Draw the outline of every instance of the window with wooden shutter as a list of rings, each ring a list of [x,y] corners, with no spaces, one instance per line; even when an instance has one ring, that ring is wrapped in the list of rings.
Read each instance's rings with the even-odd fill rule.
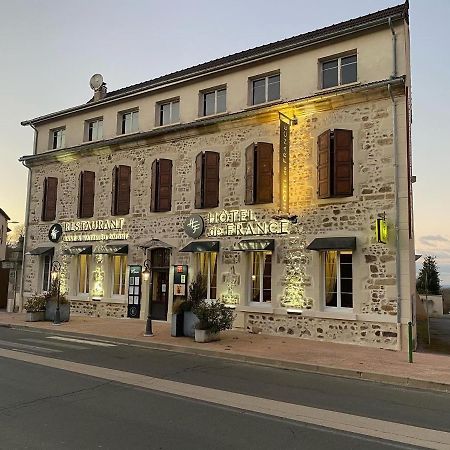
[[[273,203],[273,144],[263,142],[259,142],[246,148],[246,183],[245,204]]]
[[[94,207],[95,185],[95,172],[89,171],[83,171],[80,175],[79,195],[79,199],[78,218],[88,218],[93,217],[94,213]]]
[[[50,221],[56,219],[56,213],[57,193],[58,179],[55,177],[46,177],[44,181],[44,190],[42,210],[42,221]]]
[[[129,213],[130,205],[131,172],[131,167],[129,166],[120,165],[115,167],[114,172],[113,200],[112,215],[125,215]]]
[[[353,138],[351,130],[336,129],[333,131],[327,130],[318,137],[318,164],[317,168],[318,190],[318,198],[343,197],[353,195]]]
[[[167,159],[160,159],[154,161],[152,165],[152,184],[151,211],[156,212],[171,211],[172,177],[172,161]]]
[[[205,152],[201,152],[197,155],[196,160],[195,196],[195,208],[213,208],[218,206],[219,202],[219,175],[220,157],[219,153],[207,151]]]

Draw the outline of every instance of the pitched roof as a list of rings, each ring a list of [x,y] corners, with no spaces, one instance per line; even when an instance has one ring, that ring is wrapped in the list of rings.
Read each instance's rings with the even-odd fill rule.
[[[10,217],[5,213],[3,209],[0,208],[0,213],[8,222],[10,219]]]
[[[135,94],[170,83],[183,81],[192,77],[204,75],[214,70],[224,70],[239,64],[250,63],[256,59],[269,57],[310,45],[316,44],[322,41],[359,31],[386,23],[390,20],[408,20],[409,4],[407,0],[405,3],[339,23],[309,32],[257,47],[236,53],[187,68],[136,84],[112,91],[107,93],[104,99],[95,102],[91,99],[88,103],[25,121],[20,124],[27,125],[51,119],[58,116],[72,113],[84,109],[95,107],[102,104],[131,94]]]

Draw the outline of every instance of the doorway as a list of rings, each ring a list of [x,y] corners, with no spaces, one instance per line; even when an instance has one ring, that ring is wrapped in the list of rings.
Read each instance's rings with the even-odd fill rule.
[[[8,296],[9,276],[9,269],[6,269],[0,268],[0,309],[6,309],[7,307]]]
[[[162,248],[159,248],[151,250],[151,290],[152,312],[152,319],[166,321],[167,319],[168,306],[169,280],[170,254],[170,249]]]

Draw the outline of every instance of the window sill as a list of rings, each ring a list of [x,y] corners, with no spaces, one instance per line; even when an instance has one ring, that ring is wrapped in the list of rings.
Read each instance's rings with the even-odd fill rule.
[[[340,204],[352,202],[357,201],[357,196],[353,195],[352,196],[344,197],[333,197],[325,198],[321,199],[317,198],[317,204],[320,205]]]
[[[127,136],[138,135],[140,132],[140,130],[136,130],[138,131],[134,131],[126,133],[118,133],[117,136]]]
[[[273,314],[274,310],[273,306],[272,306],[271,302],[267,302],[266,304],[250,303],[249,305],[241,306],[237,305],[235,309],[236,312],[260,313],[266,313]]]
[[[278,104],[284,100],[280,97],[281,98],[277,99],[266,102],[256,104],[252,104],[248,105],[244,108],[244,110],[248,110],[258,108],[262,108]]]
[[[178,122],[170,123],[162,125],[155,125],[154,129],[162,129],[178,125],[182,124],[181,123],[179,120]]]
[[[302,316],[328,319],[347,320],[357,320],[357,315],[352,309],[348,311],[342,308],[334,310],[328,309],[323,311],[303,310],[302,312]]]
[[[342,90],[344,90],[348,88],[355,87],[361,85],[361,81],[357,81],[351,83],[343,84],[327,88],[319,88],[317,92],[322,93],[331,93],[335,91]]]
[[[224,111],[226,112],[223,112],[212,114],[201,116],[195,119],[195,121],[200,122],[198,121],[206,120],[223,116],[229,115],[231,113],[228,111]]]

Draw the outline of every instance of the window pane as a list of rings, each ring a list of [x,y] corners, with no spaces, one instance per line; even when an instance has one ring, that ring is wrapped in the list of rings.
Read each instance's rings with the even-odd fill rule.
[[[339,67],[338,66],[338,61],[336,58],[335,60],[327,61],[322,63],[323,70],[327,70],[335,68]]]
[[[217,297],[217,253],[209,253],[210,257],[210,294],[209,298],[214,299],[218,298]]]
[[[353,308],[353,303],[352,294],[348,293],[342,293],[341,296],[341,307],[349,308]]]
[[[357,62],[357,56],[355,55],[350,55],[352,56],[342,57],[341,60],[341,65],[343,65],[355,63]]]
[[[88,255],[78,255],[78,293],[89,293],[89,259]]]
[[[268,101],[270,101],[275,100],[280,98],[280,79],[279,75],[275,75],[277,76],[270,76],[268,79]]]
[[[170,123],[170,103],[167,103],[160,106],[160,125],[166,125]]]
[[[257,104],[266,102],[265,93],[265,89],[266,79],[260,79],[262,80],[257,80],[253,81],[253,100],[252,104]]]
[[[338,70],[337,66],[334,68],[326,69],[323,66],[322,77],[322,87],[325,88],[333,87],[338,85]],[[325,66],[325,62],[324,65]]]
[[[51,261],[52,259],[50,255],[46,255],[44,258],[43,265],[43,275],[42,290],[44,291],[48,291],[50,287],[50,282],[51,276],[50,278],[51,272]]]
[[[171,119],[171,123],[175,123],[179,122],[179,101],[175,101],[177,102],[172,102],[172,110]]]
[[[326,306],[337,306],[337,251],[329,251],[325,253],[325,302]]]
[[[262,302],[271,302],[271,277],[272,261],[272,257],[271,253],[264,253],[261,255],[264,259],[264,263],[263,284],[263,295]]]
[[[222,89],[218,91],[217,92],[217,113],[225,112],[226,110],[226,89]]]
[[[256,252],[251,253],[252,263],[252,269],[251,278],[252,286],[251,297],[251,301],[256,302],[260,302],[260,294],[261,280],[260,276],[261,274],[261,270],[260,266],[261,264],[261,260],[260,255]]]
[[[341,293],[352,293],[352,279],[350,278],[341,278]]]
[[[95,138],[96,139],[102,139],[103,137],[103,120],[100,120],[96,122],[97,124],[97,134]]]
[[[133,132],[138,131],[139,127],[138,122],[139,115],[138,111],[136,111],[131,113],[131,131]]]
[[[341,84],[345,84],[355,82],[357,81],[357,69],[356,56],[355,58],[355,62],[348,64],[343,65],[345,64],[343,62],[345,58],[342,59],[341,74]]]
[[[113,294],[118,295],[120,291],[121,271],[121,257],[119,256],[113,256]]]
[[[204,115],[210,115],[215,113],[215,92],[212,92],[204,94]]]

